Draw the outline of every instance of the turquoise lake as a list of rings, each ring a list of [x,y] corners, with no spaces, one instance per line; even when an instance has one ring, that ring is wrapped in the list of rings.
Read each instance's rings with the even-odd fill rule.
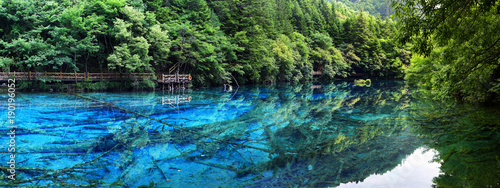
[[[369,85],[357,85],[349,80],[320,84],[284,84],[244,86],[226,92],[223,87],[199,88],[181,91],[82,93],[16,93],[15,128],[10,130],[8,121],[7,94],[2,93],[0,113],[2,120],[0,141],[2,167],[0,186],[96,187],[344,187],[500,187],[500,113],[498,107],[486,108],[430,99],[428,94],[409,86],[404,81],[375,81]],[[11,173],[11,156],[15,154],[15,177]],[[13,131],[15,130],[14,146],[10,144]],[[16,153],[8,151],[14,147]]]

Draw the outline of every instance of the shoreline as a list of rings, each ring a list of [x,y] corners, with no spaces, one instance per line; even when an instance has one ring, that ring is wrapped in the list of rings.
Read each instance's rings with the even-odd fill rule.
[[[68,83],[54,82],[50,83],[36,82],[29,81],[30,87],[28,88],[23,88],[22,84],[28,82],[24,81],[17,81],[19,82],[17,90],[23,92],[120,92],[165,91],[172,91],[172,90],[168,84],[152,83],[138,83],[125,80],[123,81],[115,81],[111,82],[107,81],[90,82]],[[341,78],[330,80],[309,80],[301,82],[303,83],[310,83],[313,85],[324,84],[329,82],[344,81],[351,81],[354,83],[356,80],[365,79],[360,77],[350,77],[346,78]],[[179,91],[192,89],[196,89],[212,87],[224,87],[224,85],[202,86],[197,87],[190,84],[175,84],[173,91]],[[278,84],[300,84],[302,83],[297,83],[282,81],[283,82],[261,83],[256,83],[241,85],[239,86],[271,85]],[[403,78],[367,78],[376,81],[405,81]],[[8,91],[7,84],[0,86],[0,93],[4,93]],[[154,84],[154,87],[150,87],[145,84]],[[235,85],[229,85],[234,88],[238,86]]]

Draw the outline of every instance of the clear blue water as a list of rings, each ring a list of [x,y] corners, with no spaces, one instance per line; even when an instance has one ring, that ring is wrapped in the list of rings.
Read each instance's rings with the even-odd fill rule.
[[[221,88],[207,88],[173,92],[81,93],[77,95],[65,93],[16,93],[15,160],[16,180],[8,179],[10,154],[8,121],[4,121],[1,127],[2,173],[1,185],[52,186],[159,187],[429,187],[433,185],[456,187],[499,187],[500,163],[500,148],[498,111],[456,104],[427,100],[424,94],[399,81],[385,81],[373,82],[370,87],[358,86],[348,81],[340,81],[312,88],[312,84],[293,85],[287,84],[240,87],[231,91],[225,91]],[[7,119],[7,95],[3,93],[0,114],[3,121]]]

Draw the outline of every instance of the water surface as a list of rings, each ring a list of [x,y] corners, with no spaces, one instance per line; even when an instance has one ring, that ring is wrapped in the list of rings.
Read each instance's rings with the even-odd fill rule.
[[[419,187],[441,186],[462,187],[499,187],[500,161],[498,126],[498,111],[450,103],[435,103],[401,81],[378,81],[368,85],[356,85],[348,80],[314,86],[310,84],[293,85],[287,84],[240,87],[231,91],[224,91],[222,87],[171,92],[83,93],[76,95],[65,93],[18,93],[16,97],[16,180],[12,181],[5,177],[9,175],[7,162],[9,161],[7,121],[2,124],[0,143],[7,143],[2,146],[3,178],[0,184],[70,186],[105,186],[128,187],[150,186],[165,187]],[[2,99],[1,118],[7,119],[6,93]]]

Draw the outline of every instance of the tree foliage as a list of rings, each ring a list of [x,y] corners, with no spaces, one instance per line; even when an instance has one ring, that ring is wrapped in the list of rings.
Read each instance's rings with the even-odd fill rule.
[[[312,71],[322,71],[321,79],[343,78],[354,74],[369,77],[400,77],[405,65],[411,57],[402,47],[393,43],[391,37],[395,30],[395,22],[387,18],[375,17],[362,12],[357,12],[338,2],[332,4],[326,0],[263,0],[245,1],[223,0],[179,0],[165,1],[155,0],[147,1],[125,0],[90,0],[72,1],[68,0],[40,1],[0,0],[0,65],[5,70],[23,71],[100,72],[118,72],[127,74],[133,72],[182,73],[192,74],[194,86],[238,83],[255,83],[285,81],[294,82],[313,79]]]
[[[438,63],[420,59],[412,64],[414,72],[419,72],[423,66],[437,67],[437,71],[426,72],[425,77],[437,78],[430,83],[418,82],[424,85],[432,85],[431,89],[435,90],[439,97],[454,96],[459,99],[474,102],[489,102],[499,99],[500,75],[500,36],[497,32],[500,30],[499,3],[491,0],[483,1],[416,1],[406,0],[402,1],[394,1],[390,4],[395,7],[396,15],[400,20],[401,30],[397,36],[400,43],[413,42],[415,51],[432,59],[440,58]],[[442,53],[436,54],[439,50]]]
[[[362,10],[368,12],[372,15],[380,15],[383,17],[387,17],[392,16],[390,15],[394,13],[394,11],[390,6],[389,1],[385,0],[337,0],[340,2],[344,4],[345,6],[350,8],[354,10],[360,11]],[[330,1],[334,2],[334,0]]]

